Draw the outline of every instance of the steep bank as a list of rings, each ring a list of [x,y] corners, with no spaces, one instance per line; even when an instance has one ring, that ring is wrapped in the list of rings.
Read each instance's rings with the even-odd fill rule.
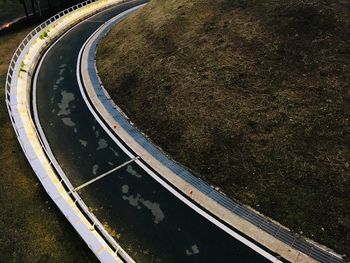
[[[220,186],[228,195],[252,206],[298,232],[349,255],[350,197],[350,126],[349,121],[350,31],[349,4],[345,1],[316,0],[308,3],[298,0],[279,1],[229,0],[208,1],[154,0],[143,10],[117,26],[102,42],[98,50],[97,64],[102,81],[117,104],[126,112],[136,125],[175,159],[212,184]]]
[[[97,259],[47,194],[28,163],[18,142],[8,114],[5,102],[5,82],[7,69],[12,56],[18,46],[32,28],[26,28],[0,37],[0,132],[1,136],[0,149],[0,262],[82,262],[86,263],[97,262]]]

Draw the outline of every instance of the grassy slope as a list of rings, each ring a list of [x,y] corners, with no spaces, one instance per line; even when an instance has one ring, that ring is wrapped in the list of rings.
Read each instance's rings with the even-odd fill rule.
[[[175,159],[212,184],[220,186],[228,195],[250,205],[294,230],[333,248],[338,252],[350,255],[350,216],[350,115],[349,87],[350,75],[350,32],[349,5],[347,1],[315,0],[311,1],[291,0],[284,1],[266,0],[219,0],[215,1],[193,0],[153,0],[145,9],[118,25],[102,42],[98,50],[97,64],[102,80],[115,101],[129,115],[136,125]]]
[[[8,64],[15,49],[28,32],[28,28],[24,30],[4,36],[0,37],[0,132],[1,136],[0,151],[0,262],[97,262],[95,257],[51,200],[42,187],[25,158],[19,145],[12,128],[6,109],[4,91],[5,77]]]
[[[2,0],[0,2],[0,24],[9,21],[18,17],[24,16],[25,14],[23,7],[19,2],[18,0],[8,0],[5,2]],[[27,12],[31,12],[29,5],[28,7],[29,11]]]

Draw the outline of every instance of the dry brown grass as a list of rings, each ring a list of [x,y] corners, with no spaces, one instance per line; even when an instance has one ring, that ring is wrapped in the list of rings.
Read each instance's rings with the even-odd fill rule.
[[[6,71],[9,62],[14,51],[30,29],[23,30],[0,37],[0,132],[1,136],[0,149],[0,262],[96,262],[97,260],[65,218],[56,207],[44,190],[26,160],[16,138],[10,122],[5,104],[4,88]]]
[[[11,20],[25,15],[25,13],[23,7],[20,3],[19,1],[13,0],[7,0],[6,2],[2,0],[1,2],[0,0],[0,25]]]
[[[349,4],[345,1],[316,0],[312,1],[290,0],[286,1],[224,0],[213,1],[195,0],[153,0],[148,6],[114,28],[102,42],[98,50],[98,68],[104,84],[114,99],[139,127],[143,131],[175,159],[212,184],[220,186],[228,195],[250,205],[294,230],[331,247],[340,253],[350,254],[350,216],[350,115],[350,88],[350,35]]]

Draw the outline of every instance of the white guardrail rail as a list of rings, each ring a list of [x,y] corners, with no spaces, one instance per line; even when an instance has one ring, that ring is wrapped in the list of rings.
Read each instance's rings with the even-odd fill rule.
[[[86,205],[76,192],[58,164],[50,151],[46,149],[38,133],[33,121],[30,108],[31,103],[31,78],[37,64],[41,56],[48,46],[70,28],[86,18],[100,11],[123,1],[119,0],[88,0],[64,10],[39,25],[28,34],[18,47],[13,56],[10,63],[6,79],[5,94],[6,92],[6,103],[9,115],[18,140],[27,159],[48,194],[101,262],[121,262],[134,263],[134,261],[109,234],[99,220],[91,213]]]

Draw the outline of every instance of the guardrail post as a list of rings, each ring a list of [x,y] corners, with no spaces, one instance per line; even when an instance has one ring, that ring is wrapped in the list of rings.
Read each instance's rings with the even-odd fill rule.
[[[61,12],[48,19],[35,28],[31,32],[30,31],[17,48],[11,59],[9,68],[7,73],[5,86],[6,96],[5,100],[11,122],[16,134],[18,140],[24,153],[30,162],[30,157],[24,145],[23,139],[19,135],[13,115],[11,107],[16,107],[17,105],[11,106],[11,85],[14,86],[15,77],[18,77],[21,67],[19,63],[23,62],[18,60],[24,56],[23,51],[27,49],[34,37],[39,37],[38,34],[62,17],[78,9],[86,6],[91,3],[95,2],[95,0],[90,0],[80,3]],[[99,237],[107,243],[110,248],[110,253],[113,254],[113,251],[117,252],[122,249],[103,227],[96,217],[91,213],[83,201],[76,192],[71,192],[69,195],[79,213],[83,215],[86,220],[93,222],[92,227],[95,231],[97,226],[99,231],[98,233]],[[64,176],[62,177],[56,165],[57,165],[56,161],[52,162],[51,158],[47,158],[49,166],[51,166],[57,177],[65,190],[72,188],[70,182],[65,180]],[[35,128],[35,130],[37,138],[44,155],[48,156],[49,154]],[[123,253],[124,260],[127,262],[133,262],[126,253]],[[27,100],[20,103],[27,106],[28,106]],[[31,125],[36,128],[31,118]],[[28,114],[29,108],[26,106]],[[29,71],[28,76],[30,77]]]

